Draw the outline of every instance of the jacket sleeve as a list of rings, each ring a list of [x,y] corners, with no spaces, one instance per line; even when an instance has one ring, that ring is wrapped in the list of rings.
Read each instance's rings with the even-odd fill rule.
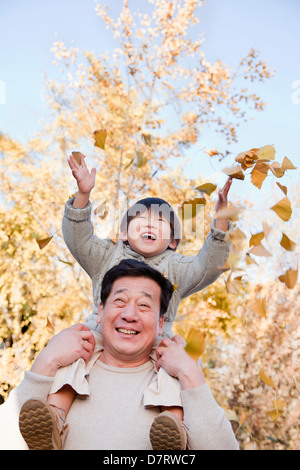
[[[94,234],[94,228],[91,219],[91,214],[92,206],[90,200],[86,207],[82,209],[73,207],[72,205],[74,198],[72,198],[66,202],[62,226],[63,234],[66,245],[75,259],[91,278],[100,271],[102,264],[113,248],[113,243],[108,239],[101,239]]]
[[[216,402],[207,384],[204,384],[199,387],[182,391],[181,393],[184,415],[184,425],[187,430],[187,434],[188,448],[192,450],[239,450],[239,445],[236,439],[230,423],[225,416],[223,409]]]
[[[233,224],[229,220],[229,231],[224,232],[215,228],[213,220],[210,232],[207,237],[205,243],[196,256],[190,256],[178,255],[173,258],[173,269],[175,269],[175,276],[178,292],[182,299],[203,289],[214,282],[222,273],[221,269],[224,265],[229,254],[230,246],[229,237],[225,236],[233,229]]]

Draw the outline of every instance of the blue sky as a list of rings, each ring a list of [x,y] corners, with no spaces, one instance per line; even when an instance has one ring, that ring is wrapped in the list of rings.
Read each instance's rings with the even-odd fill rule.
[[[196,27],[205,34],[204,50],[209,61],[219,59],[235,67],[243,56],[252,48],[258,49],[271,68],[277,69],[275,76],[263,85],[257,86],[258,92],[269,105],[265,112],[252,114],[252,120],[240,126],[238,136],[239,142],[229,148],[221,137],[211,130],[204,129],[198,148],[217,148],[223,151],[227,149],[236,154],[247,149],[273,143],[277,151],[276,157],[280,162],[286,155],[296,166],[300,167],[299,137],[300,123],[300,35],[299,27],[300,5],[299,0],[208,0],[199,11],[200,24]],[[31,138],[38,129],[41,119],[47,119],[47,110],[42,97],[43,83],[42,75],[44,71],[52,78],[58,77],[58,69],[52,65],[53,57],[50,51],[53,41],[62,41],[69,45],[100,53],[110,49],[111,33],[105,29],[100,18],[95,13],[95,0],[1,0],[0,11],[0,131],[20,140]],[[202,153],[199,158],[199,150],[193,150],[187,170],[189,174],[212,174],[220,168],[217,161],[211,161]],[[116,15],[122,4],[122,0],[107,0],[111,10]],[[130,5],[140,10],[144,2],[136,0],[129,0]],[[290,179],[299,181],[299,170],[291,173]],[[297,90],[291,87],[298,81]]]

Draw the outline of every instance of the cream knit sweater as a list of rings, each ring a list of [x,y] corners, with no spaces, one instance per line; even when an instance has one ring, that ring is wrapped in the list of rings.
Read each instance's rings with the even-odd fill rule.
[[[65,450],[77,449],[86,450],[96,449],[115,450],[151,450],[149,432],[153,419],[160,411],[159,407],[145,408],[143,404],[143,393],[148,384],[152,381],[155,374],[153,365],[150,361],[136,368],[120,368],[109,366],[98,361],[91,371],[90,378],[91,396],[86,400],[76,399],[68,415],[69,431],[65,444]],[[184,424],[187,431],[188,441],[188,448],[192,450],[211,449],[238,450],[239,447],[229,422],[225,417],[223,412],[214,399],[207,384],[181,392],[184,412]],[[19,386],[12,391],[8,399],[0,408],[0,449],[27,449],[26,445],[18,429],[18,413],[22,405],[28,398],[37,397],[46,399],[50,389],[53,379],[30,372],[26,372],[23,380]]]

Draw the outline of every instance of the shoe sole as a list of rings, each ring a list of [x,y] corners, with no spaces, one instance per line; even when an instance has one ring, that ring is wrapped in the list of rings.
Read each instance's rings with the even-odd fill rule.
[[[182,428],[181,424],[179,425],[177,420],[170,412],[165,412],[155,418],[150,430],[150,439],[152,446],[152,450],[184,450],[186,447],[186,441],[184,432]]]
[[[19,429],[25,441],[28,446],[29,450],[57,450],[58,447],[55,441],[55,429],[52,414],[47,403],[42,400],[36,399],[30,399],[24,403],[19,416]]]

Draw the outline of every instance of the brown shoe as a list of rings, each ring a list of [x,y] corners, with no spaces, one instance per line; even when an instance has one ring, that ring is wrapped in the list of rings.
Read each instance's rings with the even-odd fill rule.
[[[19,417],[19,425],[20,431],[27,445],[30,450],[61,450],[68,430],[68,425],[66,424],[64,412],[53,405],[49,405],[46,401],[35,398],[26,401],[21,409]]]
[[[165,411],[159,414],[154,420],[150,430],[150,439],[152,446],[153,450],[185,450],[187,443],[186,433],[184,428],[181,422],[172,412]]]

